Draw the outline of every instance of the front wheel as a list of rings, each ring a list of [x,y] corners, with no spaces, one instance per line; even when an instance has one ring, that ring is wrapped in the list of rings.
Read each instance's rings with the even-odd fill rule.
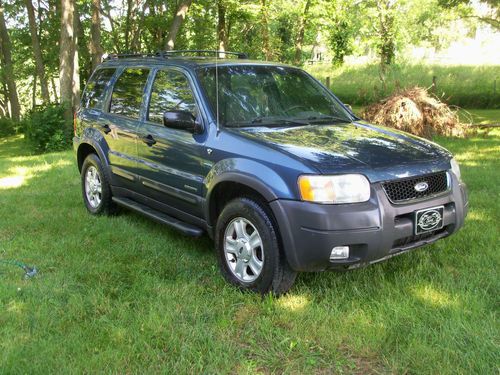
[[[113,214],[116,210],[116,206],[112,200],[111,188],[106,176],[101,162],[97,155],[93,154],[89,154],[83,162],[81,174],[82,192],[84,202],[87,209],[90,213],[96,215],[105,214]]]
[[[276,230],[267,207],[263,204],[249,198],[237,198],[228,203],[224,208],[218,219],[216,229],[216,245],[221,271],[227,281],[243,289],[248,289],[264,294],[270,292],[278,295],[284,293],[290,289],[296,279],[296,272],[291,269],[280,247]]]

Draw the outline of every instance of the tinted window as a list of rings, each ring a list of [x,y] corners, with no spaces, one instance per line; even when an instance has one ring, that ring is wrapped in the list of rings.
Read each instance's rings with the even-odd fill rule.
[[[110,80],[115,72],[115,69],[100,69],[94,73],[88,83],[87,83],[85,91],[82,97],[82,107],[91,108],[102,108],[103,101],[105,97],[106,88]]]
[[[114,86],[110,108],[110,113],[118,114],[132,118],[138,118],[141,106],[144,89],[147,79],[149,73],[149,69],[137,68],[130,68],[123,71]]]
[[[219,117],[223,125],[230,126],[254,126],[283,125],[292,120],[298,121],[297,124],[304,124],[337,121],[351,122],[347,113],[341,106],[320,84],[302,71],[297,69],[277,66],[265,66],[237,65],[218,67],[218,75],[215,74],[215,67],[200,68],[199,74],[200,80],[205,89],[210,103],[215,113],[218,105]]]
[[[148,116],[148,120],[154,122],[161,124],[163,123],[163,113],[167,111],[178,110],[189,111],[195,116],[197,115],[196,104],[188,81],[185,75],[179,72],[175,71],[162,70],[157,72],[153,85],[151,96]]]

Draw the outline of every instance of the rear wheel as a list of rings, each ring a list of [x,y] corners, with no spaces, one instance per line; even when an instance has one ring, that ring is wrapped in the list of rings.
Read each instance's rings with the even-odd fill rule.
[[[283,253],[280,248],[276,229],[266,206],[250,198],[237,198],[228,203],[224,208],[219,216],[216,228],[216,244],[221,271],[227,281],[243,289],[247,289],[261,293],[269,293],[282,294],[289,290],[296,278],[296,272],[291,269],[287,262]]]
[[[105,215],[114,213],[116,210],[116,206],[112,200],[111,188],[100,160],[95,154],[89,154],[83,162],[81,174],[82,192],[84,202],[87,209],[90,213],[96,215],[105,214]]]

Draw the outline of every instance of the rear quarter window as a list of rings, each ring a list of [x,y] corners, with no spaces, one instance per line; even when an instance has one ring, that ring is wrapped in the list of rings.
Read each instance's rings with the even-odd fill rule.
[[[149,72],[149,69],[141,68],[126,68],[115,83],[112,95],[110,107],[110,113],[121,115],[131,118],[138,119],[141,107],[145,87]]]
[[[105,98],[106,91],[109,83],[114,74],[116,69],[112,68],[103,68],[105,69],[100,69],[95,72],[87,84],[85,90],[83,94],[81,103],[82,107],[87,108],[93,108],[102,109],[103,102]]]

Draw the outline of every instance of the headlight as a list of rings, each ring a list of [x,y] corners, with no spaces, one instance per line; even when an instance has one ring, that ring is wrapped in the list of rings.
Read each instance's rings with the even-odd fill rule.
[[[455,158],[453,158],[450,160],[451,168],[452,171],[458,179],[461,180],[461,174],[459,165]]]
[[[320,203],[331,203],[335,204],[364,202],[369,200],[370,196],[370,184],[365,176],[357,174],[347,174],[345,175],[328,176],[318,175],[308,175],[300,176],[298,182],[300,194],[302,200]]]

